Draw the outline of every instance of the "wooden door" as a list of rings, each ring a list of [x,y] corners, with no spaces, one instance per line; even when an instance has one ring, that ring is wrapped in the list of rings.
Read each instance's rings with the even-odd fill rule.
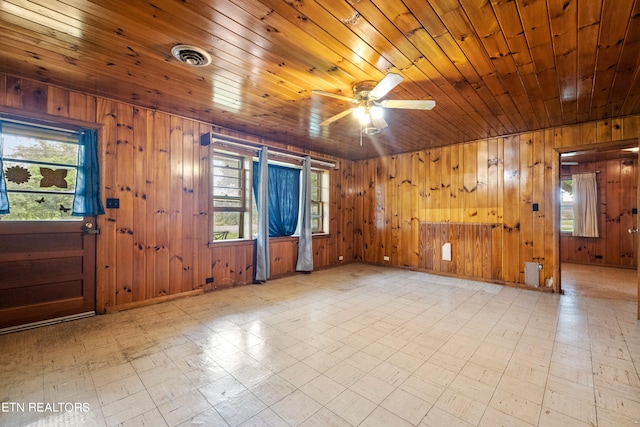
[[[82,221],[12,222],[0,223],[0,330],[22,325],[70,316],[95,313],[95,250],[96,238],[93,217]]]

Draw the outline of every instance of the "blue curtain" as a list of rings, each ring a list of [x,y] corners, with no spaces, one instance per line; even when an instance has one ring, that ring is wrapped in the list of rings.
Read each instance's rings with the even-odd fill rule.
[[[0,214],[9,214],[9,203],[7,195],[7,191],[6,182],[4,176],[4,169],[2,160],[3,156],[3,140],[2,127],[2,123],[0,120]]]
[[[100,180],[97,147],[97,132],[92,129],[83,129],[80,133],[78,156],[78,165],[72,215],[77,216],[92,216],[104,214],[104,208],[100,196]]]
[[[269,237],[292,236],[296,230],[298,221],[300,174],[300,169],[274,165],[268,165],[268,198],[269,220]],[[254,163],[253,185],[255,194],[258,185],[257,176],[257,171],[258,165]]]
[[[254,166],[253,183],[257,206],[258,214],[258,228],[256,241],[254,279],[254,283],[261,283],[265,281],[269,278],[270,272],[269,240],[269,209],[267,208],[268,202],[268,188],[269,184],[268,175],[268,151],[267,147],[263,147],[260,152],[258,170]]]
[[[300,230],[298,248],[298,257],[296,267],[296,271],[309,272],[313,271],[313,258],[312,237],[311,214],[311,169],[310,165],[311,161],[310,157],[306,156],[303,162],[301,192],[302,214],[300,224]]]

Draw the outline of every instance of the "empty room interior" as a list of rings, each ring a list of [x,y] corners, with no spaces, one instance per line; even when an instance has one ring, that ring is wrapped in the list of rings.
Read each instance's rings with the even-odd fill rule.
[[[146,1],[0,0],[0,426],[247,426],[583,427],[636,426],[640,422],[639,197],[638,150],[640,131],[640,4],[639,0],[169,0]]]

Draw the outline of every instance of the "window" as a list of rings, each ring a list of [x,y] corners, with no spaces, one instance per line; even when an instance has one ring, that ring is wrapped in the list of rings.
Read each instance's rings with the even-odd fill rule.
[[[213,156],[212,181],[213,187],[213,240],[220,240],[244,238],[250,237],[247,232],[251,223],[250,214],[251,203],[249,199],[251,195],[251,191],[247,192],[248,184],[248,159],[240,155],[214,151]]]
[[[324,192],[323,183],[325,175],[323,171],[315,170],[311,170],[311,225],[313,233],[322,233],[326,228],[324,223],[325,221],[325,206],[323,194]]]
[[[560,204],[560,210],[561,212],[560,217],[561,221],[560,228],[560,232],[573,232],[574,215],[573,208],[573,184],[572,179],[561,179]]]
[[[0,216],[1,221],[22,220],[81,220],[81,217],[71,217],[72,211],[78,166],[79,132],[57,130],[30,125],[10,122],[2,122],[2,164],[11,213]]]
[[[257,160],[249,151],[245,152],[241,149],[237,151],[233,148],[211,148],[211,191],[212,195],[211,212],[211,227],[210,242],[233,239],[252,239],[257,233],[257,208],[252,186],[253,174],[253,165]],[[326,171],[313,169],[311,173],[311,199],[312,233],[328,233],[329,185],[329,175]],[[299,166],[275,161],[268,164],[280,167],[299,169]],[[299,212],[298,218],[302,218]]]

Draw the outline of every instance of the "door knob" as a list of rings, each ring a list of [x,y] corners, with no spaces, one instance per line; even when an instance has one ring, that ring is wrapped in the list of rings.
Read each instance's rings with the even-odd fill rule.
[[[632,229],[628,229],[628,233],[631,234],[640,232],[640,229],[636,228]]]
[[[84,234],[92,235],[96,235],[100,233],[99,229],[95,228],[94,229],[94,224],[90,222],[88,222],[84,225],[83,230]]]

